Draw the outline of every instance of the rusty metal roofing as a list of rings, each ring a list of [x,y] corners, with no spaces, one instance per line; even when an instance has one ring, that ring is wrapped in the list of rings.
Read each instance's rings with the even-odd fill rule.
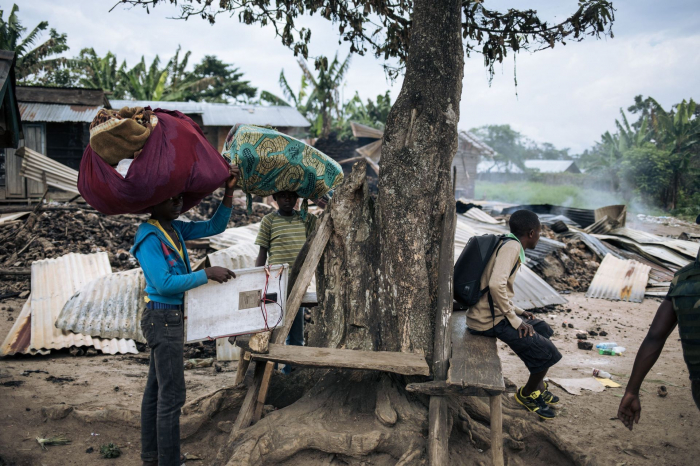
[[[29,298],[25,303],[19,315],[16,319],[14,324],[0,347],[0,356],[4,356],[13,355],[17,353],[24,354],[48,354],[49,350],[44,350],[38,351],[29,349],[31,337],[31,307]]]
[[[596,209],[594,212],[596,223],[605,217],[608,217],[609,221],[616,224],[617,226],[624,227],[626,223],[627,207],[626,205],[611,205]]]
[[[91,123],[98,112],[103,106],[74,105],[60,104],[36,103],[19,102],[19,106],[22,122],[76,122]]]
[[[255,223],[249,225],[227,229],[222,233],[209,238],[210,244],[211,247],[218,250],[225,249],[238,244],[253,244],[256,238],[260,227],[260,223]]]
[[[93,346],[105,353],[137,353],[134,340],[119,339],[103,340],[86,335],[65,331],[55,327],[55,323],[64,306],[75,293],[93,280],[112,273],[106,251],[88,255],[71,253],[55,259],[44,259],[32,263],[31,284],[31,339],[29,349],[59,349],[74,346]]]
[[[133,339],[142,343],[146,342],[140,328],[140,320],[145,308],[145,281],[142,269],[138,268],[126,271],[104,275],[91,281],[77,291],[63,307],[55,324],[57,328],[94,337],[107,338]]]
[[[603,260],[594,277],[585,296],[589,298],[593,298],[628,301],[639,303],[643,300],[651,268],[649,266],[633,260],[621,260],[608,253]]]

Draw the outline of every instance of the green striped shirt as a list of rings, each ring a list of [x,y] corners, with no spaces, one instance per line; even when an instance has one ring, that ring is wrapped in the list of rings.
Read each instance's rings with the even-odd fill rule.
[[[271,213],[263,217],[259,231],[256,239],[255,244],[267,249],[268,251],[268,265],[274,265],[287,263],[291,266],[295,260],[306,240],[307,234],[307,228],[313,228],[315,221],[315,217],[311,214],[307,214],[307,222],[302,221],[299,213],[296,210],[293,215],[288,217],[283,216],[276,212]]]

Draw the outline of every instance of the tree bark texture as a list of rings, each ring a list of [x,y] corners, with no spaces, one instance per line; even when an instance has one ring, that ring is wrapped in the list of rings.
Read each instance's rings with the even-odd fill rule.
[[[417,0],[414,4],[410,47],[402,89],[389,115],[383,140],[379,191],[376,203],[370,198],[365,181],[365,163],[359,163],[344,184],[336,192],[331,209],[334,231],[326,251],[318,284],[319,310],[310,339],[311,346],[344,347],[352,349],[421,352],[430,357],[433,350],[434,317],[437,304],[439,245],[445,208],[454,208],[450,172],[458,141],[459,106],[464,65],[461,35],[461,3],[457,0]]]

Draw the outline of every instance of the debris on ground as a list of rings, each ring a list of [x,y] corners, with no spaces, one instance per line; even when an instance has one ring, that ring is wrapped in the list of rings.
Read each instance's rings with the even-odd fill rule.
[[[121,452],[120,448],[116,445],[112,443],[108,443],[108,444],[100,446],[100,453],[103,457],[108,459],[111,458],[116,458],[120,456]]]
[[[72,442],[62,434],[51,437],[44,438],[36,437],[36,441],[39,443],[43,450],[47,450],[46,446],[66,445]]]
[[[214,363],[214,358],[207,358],[205,359],[190,359],[185,362],[184,367],[186,369],[203,368],[207,367],[211,367]]]
[[[665,397],[668,395],[668,391],[666,387],[662,385],[658,387],[657,393],[659,397]]]
[[[584,350],[591,350],[593,349],[593,345],[592,343],[587,341],[579,340],[578,343],[578,348]]]

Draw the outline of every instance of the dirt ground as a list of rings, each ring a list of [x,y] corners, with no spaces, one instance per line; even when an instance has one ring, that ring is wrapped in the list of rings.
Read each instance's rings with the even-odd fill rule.
[[[589,377],[594,367],[614,374],[613,378],[624,386],[597,393],[583,391],[580,396],[571,395],[556,386],[552,390],[562,398],[557,417],[551,424],[561,436],[596,457],[599,465],[690,465],[700,454],[700,415],[691,398],[687,370],[683,361],[677,331],[672,334],[659,361],[643,386],[641,422],[631,433],[614,418],[637,351],[659,303],[657,299],[646,299],[640,304],[588,299],[581,293],[566,295],[570,303],[559,312],[538,315],[550,323],[556,332],[553,338],[564,357],[550,372],[551,377],[572,378]],[[0,464],[60,466],[101,464],[126,465],[139,464],[139,432],[136,428],[106,423],[84,423],[71,416],[61,420],[45,420],[41,413],[41,407],[64,403],[81,410],[98,410],[109,406],[138,410],[147,372],[147,354],[131,355],[105,355],[74,357],[65,352],[46,356],[11,357],[0,360]],[[236,362],[222,364],[224,371],[217,373],[214,367],[186,371],[188,401],[234,383]],[[236,413],[218,414],[203,431],[184,442],[182,451],[200,456],[203,460],[191,463],[207,465],[227,435],[215,427],[221,421],[232,420]],[[588,337],[591,342],[614,341],[628,349],[622,357],[602,356],[596,352],[577,349],[576,331],[607,331],[606,337]],[[527,373],[523,365],[507,348],[500,345],[504,374],[519,385],[525,382]],[[18,316],[21,300],[6,300],[1,303],[7,309],[0,311],[0,335],[5,336],[12,324],[7,317]],[[34,437],[64,434],[72,441],[71,445],[50,447],[43,452]],[[122,457],[105,461],[99,454],[99,446],[111,442],[121,447]],[[465,448],[465,454],[474,455],[474,463],[489,464],[489,452],[478,453],[472,448]],[[56,383],[46,380],[49,376],[73,378],[70,382]],[[656,394],[659,385],[667,386],[669,396],[662,398]],[[19,387],[5,386],[11,381],[23,382]],[[564,322],[573,324],[574,328],[561,328]],[[23,375],[23,371],[47,371]]]

